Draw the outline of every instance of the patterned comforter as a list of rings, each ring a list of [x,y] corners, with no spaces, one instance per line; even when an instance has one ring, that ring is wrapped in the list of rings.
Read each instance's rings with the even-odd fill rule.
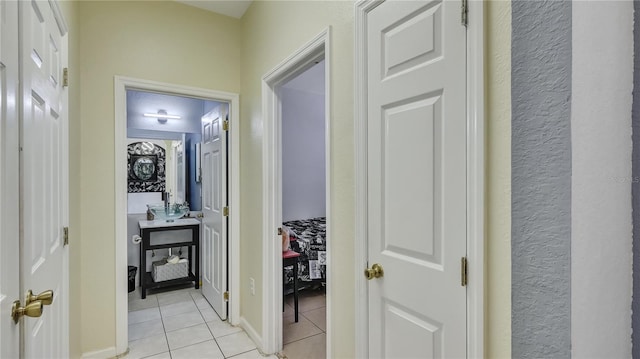
[[[320,217],[306,220],[295,220],[282,223],[290,232],[290,236],[296,238],[290,242],[291,249],[301,254],[299,258],[299,267],[298,272],[300,281],[307,281],[320,280],[324,282],[326,278],[326,217]],[[287,273],[287,284],[292,278],[292,273]]]

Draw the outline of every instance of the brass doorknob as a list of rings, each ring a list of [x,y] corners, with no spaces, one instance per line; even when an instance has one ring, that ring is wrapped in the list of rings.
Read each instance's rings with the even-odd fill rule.
[[[366,278],[369,280],[376,278],[378,278],[383,277],[384,273],[383,269],[381,265],[376,263],[371,268],[365,269],[364,273]]]
[[[17,300],[13,302],[12,309],[12,317],[16,325],[22,316],[35,317],[41,317],[43,310],[43,303],[40,301],[35,301],[23,307],[20,306],[20,302],[21,301]]]
[[[53,301],[54,294],[52,290],[47,290],[37,295],[33,294],[32,290],[28,290],[25,297],[25,305],[29,305],[31,303],[35,301],[41,301],[43,305],[50,305]]]

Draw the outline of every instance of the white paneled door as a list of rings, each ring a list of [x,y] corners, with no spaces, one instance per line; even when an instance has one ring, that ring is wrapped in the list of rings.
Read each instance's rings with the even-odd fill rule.
[[[13,300],[21,299],[19,285],[19,210],[19,149],[18,86],[18,22],[18,3],[14,1],[1,1],[0,6],[0,140],[0,292],[0,358],[19,358],[19,343],[20,327],[14,323],[10,316]]]
[[[23,292],[31,289],[35,295],[47,290],[54,290],[53,303],[45,305],[42,316],[38,318],[22,317],[24,329],[24,358],[59,358],[68,357],[68,252],[64,239],[65,228],[68,224],[68,143],[67,92],[63,87],[63,72],[67,59],[67,39],[65,27],[54,2],[46,1],[20,1],[21,81],[22,85],[21,158],[20,166],[21,198],[20,224],[22,228],[21,285]]]
[[[221,319],[227,319],[227,301],[224,296],[227,289],[227,221],[223,211],[227,203],[227,134],[223,127],[228,113],[228,104],[222,104],[202,117],[202,136],[201,155],[202,177],[202,210],[203,214],[202,225],[202,278],[203,282],[202,289],[204,297],[208,300]]]
[[[368,281],[369,307],[369,356],[375,358],[466,358],[466,288],[461,285],[461,258],[466,255],[466,28],[461,23],[461,1],[424,1],[384,1],[368,14],[366,39],[367,57],[367,108],[368,188],[367,197],[368,265],[380,264],[384,275]]]

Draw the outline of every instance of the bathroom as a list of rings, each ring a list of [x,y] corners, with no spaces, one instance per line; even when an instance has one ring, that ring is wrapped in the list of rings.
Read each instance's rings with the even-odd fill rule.
[[[256,344],[236,321],[239,316],[233,284],[239,272],[234,255],[234,237],[238,232],[232,204],[238,201],[236,170],[233,165],[238,143],[234,126],[238,111],[238,98],[227,93],[127,79],[120,93],[127,117],[126,141],[121,141],[127,182],[126,244],[128,265],[133,271],[123,319],[127,326],[128,346],[133,357],[143,357],[170,352],[172,357],[198,357],[203,353],[215,357],[232,357],[238,355],[259,355]]]
[[[129,268],[129,291],[134,290],[144,298],[147,290],[141,290],[141,274],[150,289],[171,290],[178,275],[197,288],[201,285],[201,252],[200,223],[202,216],[202,206],[203,178],[200,160],[201,145],[207,116],[228,106],[224,103],[196,98],[127,89],[127,174],[128,178],[127,209],[127,261]],[[152,246],[162,244],[165,248],[145,250],[145,257],[140,256],[144,226],[161,227],[152,229],[147,244]],[[170,205],[172,209],[180,209],[177,218],[184,213],[184,217],[189,219],[194,228],[185,228],[182,218],[179,222],[164,216],[165,210]],[[163,270],[170,267],[181,270],[166,277]],[[168,227],[180,225],[178,230]],[[168,243],[176,244],[167,248]],[[164,267],[159,266],[163,264],[170,264]],[[145,263],[141,269],[141,261]]]

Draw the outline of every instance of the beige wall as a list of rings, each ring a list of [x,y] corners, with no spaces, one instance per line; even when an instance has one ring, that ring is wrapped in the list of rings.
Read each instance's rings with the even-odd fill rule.
[[[262,233],[261,229],[262,219],[262,120],[261,78],[286,58],[329,26],[332,30],[331,58],[327,59],[331,68],[331,151],[332,155],[330,188],[332,232],[328,236],[335,239],[331,243],[331,273],[336,301],[329,319],[332,323],[334,352],[329,357],[354,357],[354,274],[353,262],[354,238],[353,98],[353,1],[255,1],[242,19],[243,50],[241,113],[241,223],[243,223],[241,237],[241,280],[246,282],[249,277],[256,278],[256,296],[249,295],[246,285],[241,285],[242,314],[256,330],[261,331],[261,298],[263,290],[259,279],[262,275]]]
[[[75,228],[76,240],[81,242],[81,252],[73,258],[80,261],[81,346],[84,353],[115,346],[115,240],[128,240],[115,237],[114,202],[114,76],[118,75],[231,92],[240,92],[240,24],[238,20],[168,1],[149,2],[119,1],[84,1],[79,3],[79,40],[80,66],[81,112],[79,129],[74,129],[72,142],[79,141],[80,153],[72,156],[79,180],[72,188],[72,198],[79,202],[79,210],[75,214],[74,222],[81,225]]]
[[[485,65],[486,179],[486,193],[485,280],[485,352],[487,358],[511,358],[511,352],[511,132],[511,3],[507,1],[490,1],[485,3]]]

